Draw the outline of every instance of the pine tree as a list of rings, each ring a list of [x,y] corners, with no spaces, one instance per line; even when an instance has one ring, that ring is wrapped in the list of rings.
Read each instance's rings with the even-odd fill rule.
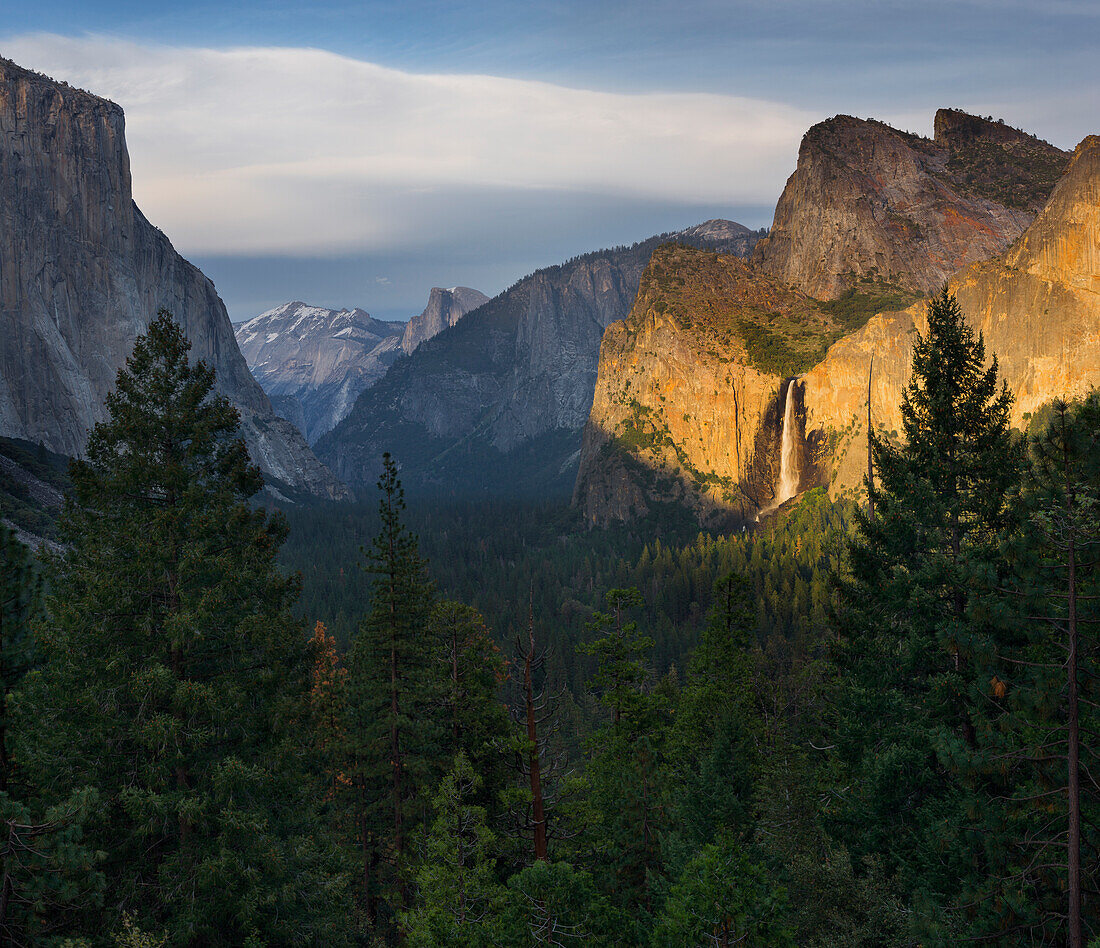
[[[365,570],[373,577],[371,606],[348,654],[349,688],[347,731],[349,737],[353,803],[358,829],[362,875],[361,890],[368,921],[379,931],[393,932],[400,912],[409,906],[411,871],[408,852],[410,836],[426,819],[431,792],[443,770],[441,700],[444,694],[438,643],[432,640],[429,619],[435,598],[417,542],[403,522],[404,496],[394,460],[386,453],[379,483],[381,528],[366,556]]]
[[[40,639],[44,665],[27,677],[20,705],[23,714],[19,756],[38,785],[63,788],[95,787],[101,803],[86,826],[91,841],[106,853],[104,910],[86,915],[88,929],[107,934],[125,918],[144,931],[166,931],[173,945],[344,942],[347,920],[341,862],[319,827],[314,802],[321,794],[317,775],[306,769],[311,653],[303,626],[290,615],[298,586],[277,571],[274,560],[286,533],[283,522],[246,503],[263,482],[236,433],[239,417],[224,397],[212,395],[214,370],[188,361],[189,342],[168,313],[162,311],[138,340],[106,403],[107,417],[90,432],[86,458],[71,465],[74,493],[61,518],[64,551],[53,559],[47,621]]]
[[[435,817],[424,842],[422,859],[416,875],[417,907],[404,920],[410,946],[472,948],[493,944],[493,929],[503,896],[503,889],[496,877],[496,839],[488,826],[485,809],[474,802],[480,795],[482,781],[464,753],[459,752],[450,771],[442,780],[434,800]]]
[[[670,742],[669,757],[676,776],[671,835],[683,850],[692,852],[716,839],[719,832],[747,838],[751,829],[752,772],[755,764],[755,740],[760,729],[753,713],[749,647],[752,618],[751,592],[745,579],[730,572],[715,582],[713,604],[699,644],[690,661],[688,679],[680,694]]]
[[[968,326],[954,297],[946,289],[928,304],[928,330],[914,344],[912,376],[901,403],[904,442],[897,446],[870,432],[877,485],[870,489],[876,515],[856,514],[856,535],[848,546],[848,576],[840,580],[839,657],[848,684],[841,722],[840,749],[851,769],[849,792],[839,814],[856,855],[879,854],[924,906],[917,919],[949,939],[952,922],[942,911],[956,896],[963,879],[988,873],[981,852],[966,841],[967,812],[974,809],[975,775],[962,762],[977,746],[972,685],[982,674],[981,659],[996,631],[972,614],[974,583],[993,569],[998,536],[1011,524],[1012,510],[1005,497],[1019,479],[1023,455],[1008,426],[1012,396],[999,380],[996,357],[987,368],[983,339]]]
[[[1031,440],[1032,465],[1018,498],[1021,523],[1006,537],[1006,555],[1013,565],[1007,578],[998,578],[997,594],[987,597],[991,622],[1008,631],[991,644],[985,681],[976,683],[984,705],[978,766],[1006,787],[991,808],[998,832],[984,835],[983,845],[993,850],[995,871],[973,885],[971,930],[986,937],[994,931],[1003,945],[1020,939],[1081,947],[1100,931],[1100,788],[1094,737],[1100,728],[1100,643],[1098,637],[1100,584],[1100,396],[1095,392],[1075,407],[1058,400],[1052,405],[1050,423]]]
[[[345,724],[348,682],[348,673],[336,649],[336,643],[322,622],[317,620],[311,642],[315,657],[311,678],[310,702],[317,749],[327,786],[326,800],[333,804],[347,787],[348,781],[347,740]]]
[[[670,948],[687,945],[704,945],[727,948],[739,945],[781,948],[795,944],[790,931],[784,924],[785,892],[771,883],[762,867],[750,861],[743,850],[731,846],[707,845],[696,854],[673,885],[653,932],[651,943],[656,948]]]
[[[643,931],[656,907],[652,893],[663,871],[660,839],[664,826],[663,777],[668,726],[667,713],[671,700],[668,687],[649,688],[651,673],[645,661],[655,642],[638,630],[637,622],[629,618],[629,611],[644,602],[636,589],[612,589],[605,595],[608,611],[595,613],[589,627],[599,636],[577,650],[596,657],[598,664],[591,681],[612,719],[590,739],[586,778],[596,823],[586,838],[595,860],[597,878],[620,906],[638,911],[635,921]]]
[[[28,551],[4,524],[0,522],[0,793],[8,792],[11,775],[10,740],[8,732],[9,696],[29,668],[31,652],[31,620],[39,614],[41,603],[41,583],[33,567]]]
[[[28,551],[9,529],[0,522],[0,828],[0,945],[24,944],[54,934],[65,919],[83,906],[95,904],[101,897],[102,878],[95,868],[96,854],[83,844],[83,824],[90,806],[96,803],[95,794],[83,788],[52,805],[42,801],[36,788],[30,784],[11,748],[18,745],[18,731],[11,731],[12,703],[19,704],[19,685],[33,664],[32,624],[41,620],[41,582]]]

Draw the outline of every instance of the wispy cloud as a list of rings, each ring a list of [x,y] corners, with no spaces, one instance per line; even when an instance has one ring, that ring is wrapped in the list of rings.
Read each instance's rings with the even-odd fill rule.
[[[781,103],[719,94],[617,94],[493,76],[415,74],[312,49],[256,48],[215,49],[162,47],[97,36],[73,38],[39,34],[10,38],[0,45],[2,55],[119,102],[126,111],[136,200],[185,252],[213,254],[325,254],[413,245],[432,231],[434,200],[444,207],[454,194],[480,191],[585,194],[706,205],[773,203],[794,164],[799,137],[817,116]]]

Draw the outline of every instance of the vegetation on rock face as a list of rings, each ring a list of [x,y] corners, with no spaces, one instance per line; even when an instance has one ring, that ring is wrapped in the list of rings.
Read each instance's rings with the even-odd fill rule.
[[[834,299],[822,302],[820,307],[838,322],[838,337],[860,329],[871,318],[879,313],[901,311],[919,299],[919,295],[900,287],[866,277]]]
[[[814,300],[762,274],[756,273],[741,259],[667,243],[655,251],[641,282],[638,297],[628,321],[639,323],[648,310],[673,319],[679,327],[729,351],[743,348],[749,361],[758,371],[783,377],[801,373],[819,361],[827,347],[841,332],[842,326]]]
[[[951,183],[963,193],[987,199],[1018,210],[1036,211],[1041,208],[1067,167],[1069,156],[1056,151],[1044,143],[1033,139],[1034,143],[1022,142],[1007,144],[985,141],[976,141],[961,147],[951,155],[946,164]]]
[[[51,538],[55,535],[55,521],[62,493],[71,486],[65,470],[69,459],[49,451],[42,446],[16,439],[0,438],[0,518],[33,536]]]

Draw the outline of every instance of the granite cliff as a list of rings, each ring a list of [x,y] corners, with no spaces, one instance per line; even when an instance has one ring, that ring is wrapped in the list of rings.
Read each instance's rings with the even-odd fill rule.
[[[445,329],[454,325],[466,314],[489,301],[489,297],[477,290],[467,287],[458,286],[447,289],[436,287],[431,289],[427,306],[419,315],[409,320],[401,340],[401,350],[409,356],[423,342],[437,335]]]
[[[755,271],[741,259],[667,244],[653,254],[628,318],[609,327],[602,341],[593,408],[585,431],[574,500],[591,523],[628,519],[670,503],[691,509],[701,521],[713,527],[746,520],[774,502],[779,471],[780,423],[790,396],[795,413],[802,411],[798,391],[784,381],[819,361],[828,343],[840,333],[839,322],[813,298]]]
[[[361,309],[333,310],[294,301],[282,305],[235,327],[237,341],[253,375],[267,393],[279,414],[293,422],[311,444],[344,418],[360,393],[379,379],[400,355],[405,323],[378,321]]]
[[[176,253],[166,236],[146,220],[132,200],[129,161],[125,144],[123,111],[116,104],[0,60],[0,435],[24,439],[70,455],[79,454],[133,342],[160,308],[170,309],[192,340],[194,358],[207,360],[217,371],[217,386],[241,411],[243,437],[268,479],[326,497],[345,496],[346,490],[315,457],[293,425],[277,416],[238,349],[226,310],[207,277]]]
[[[820,299],[835,298],[867,277],[914,291],[931,292],[961,267],[1000,254],[1021,234],[1043,204],[1068,161],[1068,154],[1010,126],[944,108],[935,115],[935,139],[926,139],[877,122],[841,115],[812,127],[802,139],[796,168],[779,199],[771,232],[754,249],[753,262],[759,270]]]
[[[988,354],[997,356],[1000,374],[1015,396],[1012,420],[1017,427],[1025,427],[1028,417],[1053,397],[1078,397],[1100,383],[1100,136],[1090,136],[1080,143],[1043,211],[1008,251],[991,260],[968,266],[948,281],[970,323],[983,334]],[[821,466],[835,493],[859,487],[865,470],[867,381],[871,355],[874,359],[871,392],[871,415],[876,428],[889,434],[900,429],[899,400],[909,375],[914,334],[927,329],[922,303],[903,311],[876,316],[861,330],[837,342],[804,379],[807,429],[831,440],[835,446]]]
[[[347,418],[315,445],[320,457],[351,484],[370,483],[376,478],[382,452],[391,451],[401,464],[404,484],[411,489],[464,495],[489,491],[512,493],[567,492],[573,485],[584,426],[593,401],[600,340],[606,327],[630,311],[642,273],[654,249],[671,237],[701,246],[746,253],[760,235],[731,222],[710,221],[699,234],[663,235],[635,245],[587,254],[559,265],[536,271],[416,349],[408,359],[399,360],[381,380],[361,395]]]
[[[898,404],[909,375],[914,334],[924,328],[925,301],[915,293],[896,292],[867,272],[836,299],[813,299],[776,276],[754,255],[752,264],[720,262],[727,276],[715,276],[718,264],[697,261],[682,253],[654,256],[655,280],[646,279],[630,318],[609,328],[604,338],[593,410],[586,431],[574,499],[592,523],[631,518],[670,502],[686,507],[711,526],[750,520],[777,502],[783,429],[789,424],[794,448],[794,491],[829,484],[834,493],[858,490],[865,472],[868,372],[872,355],[871,406],[875,426],[889,436],[900,428]],[[1013,422],[1023,428],[1030,414],[1053,397],[1079,395],[1100,382],[1100,139],[1091,136],[1079,145],[1041,211],[1012,245],[989,260],[970,263],[950,277],[950,286],[1016,396]],[[958,148],[1004,144],[1050,152],[1015,130],[959,113],[937,115],[937,139]],[[1010,167],[1008,181],[999,182],[991,171],[973,187],[1030,201],[1047,186],[1033,180],[1024,189]],[[908,244],[902,233],[892,259],[930,254],[928,244]],[[839,175],[835,200],[844,208],[851,196],[849,176]],[[844,241],[837,241],[834,272],[844,272]],[[848,243],[858,261],[865,245],[855,237]],[[812,218],[798,210],[800,226],[812,230]],[[768,292],[776,294],[765,307],[753,301]],[[857,124],[852,134],[860,142],[864,130]]]

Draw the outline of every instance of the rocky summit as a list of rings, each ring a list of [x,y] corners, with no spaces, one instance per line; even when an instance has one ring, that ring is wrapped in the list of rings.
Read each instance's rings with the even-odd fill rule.
[[[952,277],[949,286],[971,324],[983,335],[988,354],[997,356],[999,373],[1015,396],[1012,422],[1022,429],[1038,409],[1055,397],[1078,398],[1100,383],[1100,136],[1089,136],[1077,147],[1064,177],[1060,180],[1043,211],[1009,250],[994,259],[971,265]],[[871,380],[871,416],[876,429],[888,435],[900,429],[899,402],[909,375],[914,334],[925,330],[924,304],[919,303],[901,312],[881,314],[870,320],[864,328],[830,347],[825,359],[805,376],[806,426],[834,440],[835,448],[822,463],[822,474],[835,493],[859,487],[865,470],[867,393],[871,356],[875,356]]]
[[[402,465],[402,480],[410,489],[450,494],[493,492],[516,494],[567,493],[574,484],[582,437],[595,389],[600,340],[607,326],[629,313],[650,254],[669,239],[734,253],[748,253],[761,235],[733,222],[709,221],[702,232],[662,235],[631,246],[593,252],[535,272],[465,317],[451,329],[419,345],[409,358],[398,361],[381,381],[363,393],[346,419],[315,445],[320,456],[351,484],[370,483],[376,478],[383,452],[391,452]]]
[[[836,236],[829,223],[872,206],[866,190],[853,202],[853,186],[887,145],[896,159],[921,154],[926,178],[937,166],[955,195],[966,195],[991,214],[997,195],[1000,220],[1029,221],[1010,242],[1007,231],[986,247],[1000,249],[945,275],[967,318],[982,335],[1015,399],[1013,423],[1022,428],[1051,398],[1080,396],[1100,383],[1100,138],[1089,136],[1064,163],[1056,149],[999,123],[941,109],[934,142],[918,141],[875,123],[836,119],[810,131],[767,242],[758,244],[751,263],[665,248],[655,253],[630,317],[610,327],[604,337],[592,414],[587,425],[574,499],[592,523],[631,519],[667,503],[689,508],[704,524],[745,523],[813,485],[827,485],[835,495],[858,491],[866,471],[868,387],[872,422],[884,437],[898,436],[900,395],[909,378],[913,340],[925,327],[925,295],[908,288],[939,277],[947,261],[922,227],[880,230],[881,259],[904,262],[904,269],[860,270],[868,245],[863,235]],[[816,268],[789,255],[789,269],[775,267],[776,240],[786,228],[789,247],[819,242]],[[831,162],[830,178],[808,174],[797,181],[806,160]],[[1009,156],[984,165],[968,149],[987,154]],[[1029,180],[1014,163],[1021,155],[1034,174]],[[962,154],[975,170],[966,172],[951,156]],[[926,179],[920,187],[935,191],[940,184]],[[1064,173],[1052,184],[1052,167]]]
[[[228,315],[210,280],[175,251],[167,237],[147,221],[133,201],[122,109],[116,104],[0,60],[0,435],[23,439],[69,455],[78,455],[134,342],[160,308],[169,309],[191,338],[194,358],[205,360],[217,370],[217,387],[241,412],[243,437],[268,479],[324,497],[345,497],[346,489],[314,456],[296,427],[276,415],[267,396],[252,377],[236,343]]]
[[[295,424],[311,444],[344,418],[360,393],[383,376],[390,365],[401,355],[401,343],[406,323],[378,321],[361,309],[333,310],[292,301],[264,313],[236,327],[237,342],[254,375],[269,396],[277,412]]]
[[[410,354],[423,342],[456,324],[463,316],[487,302],[489,297],[477,290],[467,287],[458,286],[447,289],[436,287],[431,288],[428,302],[424,310],[417,316],[408,321],[401,342],[401,349],[406,354]]]
[[[1023,231],[1043,205],[1069,160],[1069,154],[1007,125],[945,108],[935,116],[935,139],[925,139],[878,122],[841,115],[812,127],[802,139],[797,165],[777,205],[773,228],[754,250],[753,260],[758,269],[818,298],[836,298],[867,277],[915,291],[932,292],[961,267],[1002,253]]]

